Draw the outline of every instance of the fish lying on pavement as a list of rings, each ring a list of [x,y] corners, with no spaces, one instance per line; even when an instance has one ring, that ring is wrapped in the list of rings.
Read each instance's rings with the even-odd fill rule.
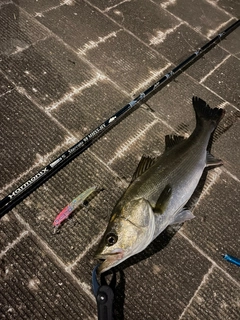
[[[98,273],[104,272],[143,250],[169,225],[180,223],[195,217],[185,206],[197,186],[205,167],[221,165],[222,161],[213,157],[207,150],[210,137],[212,133],[225,113],[225,109],[217,108],[211,109],[204,100],[194,96],[192,100],[196,116],[196,127],[188,139],[178,136],[166,136],[165,140],[166,144],[164,153],[155,159],[143,156],[133,176],[132,181],[127,189],[115,206],[106,230],[101,240],[96,253],[96,258],[103,261],[98,268]]]

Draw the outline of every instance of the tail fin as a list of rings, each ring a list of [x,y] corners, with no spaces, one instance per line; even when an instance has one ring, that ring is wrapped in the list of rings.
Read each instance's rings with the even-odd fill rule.
[[[204,101],[201,99],[197,97],[193,97],[192,100],[193,106],[196,114],[196,118],[197,126],[204,126],[207,122],[212,128],[212,130],[214,130],[225,113],[225,110],[221,108],[210,108],[208,104]]]

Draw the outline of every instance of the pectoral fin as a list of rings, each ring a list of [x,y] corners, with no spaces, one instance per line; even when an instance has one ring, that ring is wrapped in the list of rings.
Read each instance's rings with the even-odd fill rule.
[[[189,220],[195,218],[195,217],[190,210],[184,209],[178,213],[174,218],[171,224],[171,225],[173,224],[177,224],[182,223],[187,220]]]
[[[154,210],[153,210],[155,214],[163,214],[168,204],[172,194],[172,189],[170,185],[167,185],[162,192],[159,197],[156,203]]]

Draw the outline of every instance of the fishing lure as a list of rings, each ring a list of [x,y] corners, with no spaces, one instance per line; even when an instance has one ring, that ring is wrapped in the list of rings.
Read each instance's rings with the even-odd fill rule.
[[[240,259],[237,258],[227,254],[224,254],[223,257],[226,261],[231,262],[231,263],[236,265],[239,266],[240,266]]]
[[[95,191],[96,191],[96,186],[95,186],[86,190],[78,196],[69,204],[58,214],[53,223],[54,229],[54,234],[60,226],[62,222],[66,220],[73,211],[81,204]]]

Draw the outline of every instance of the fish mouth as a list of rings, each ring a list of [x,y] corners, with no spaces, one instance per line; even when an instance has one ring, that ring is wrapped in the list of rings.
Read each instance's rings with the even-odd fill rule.
[[[114,249],[112,252],[104,254],[99,254],[95,257],[98,259],[102,261],[103,261],[99,266],[97,271],[99,275],[100,274],[106,271],[120,263],[123,259],[124,257],[124,253],[123,249],[117,248],[119,249]]]

